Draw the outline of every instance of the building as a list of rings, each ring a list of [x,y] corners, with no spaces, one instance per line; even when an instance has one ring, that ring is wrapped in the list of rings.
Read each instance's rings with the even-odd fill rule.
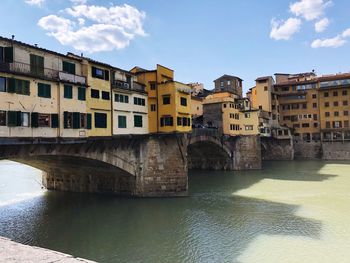
[[[131,73],[122,69],[114,68],[112,71],[111,85],[112,91],[112,98],[113,118],[112,122],[113,130],[113,135],[147,134],[149,130],[148,123],[148,97],[145,90],[145,86],[137,82],[137,77]]]
[[[204,85],[201,83],[196,82],[194,83],[188,83],[187,85],[191,87],[191,95],[193,96],[197,96],[202,93],[203,93],[204,89]]]
[[[255,135],[259,134],[259,109],[252,109],[250,103],[249,99],[243,99],[236,95],[230,92],[217,92],[208,96],[203,102],[203,124],[209,128],[217,129],[218,133],[231,136],[244,135]]]
[[[1,94],[0,107],[0,137],[30,137],[37,138],[60,137],[86,137],[88,127],[86,123],[86,109],[83,95],[78,96],[86,90],[86,81],[82,74],[81,61],[77,59],[32,45],[27,44],[11,39],[0,37],[0,90]],[[72,112],[71,119],[63,118],[62,115],[66,116],[65,111]],[[81,116],[84,116],[84,125],[81,125]]]
[[[203,101],[204,99],[199,97],[191,96],[191,114],[192,118],[197,118],[203,115]]]
[[[349,113],[350,111],[350,72],[345,74],[341,74],[322,76],[318,78],[318,103],[320,111],[319,113],[320,119],[320,125],[321,137],[325,141],[350,140],[350,125],[349,127],[350,117]]]
[[[238,96],[238,97],[242,97],[242,84],[243,80],[241,78],[234,76],[225,74],[219,78],[215,80],[214,79],[214,84],[215,88],[214,91],[217,92],[229,92],[234,94]]]
[[[146,91],[148,94],[148,105],[149,109],[148,113],[149,123],[149,133],[166,132],[191,132],[191,87],[185,84],[175,81],[174,80],[174,71],[158,64],[155,70],[146,70],[139,67],[135,67],[130,71],[137,76],[137,81],[146,86]]]

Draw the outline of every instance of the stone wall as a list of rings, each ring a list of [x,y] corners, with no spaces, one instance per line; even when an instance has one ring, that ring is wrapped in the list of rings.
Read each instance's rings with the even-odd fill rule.
[[[229,141],[229,142],[234,150],[234,154],[233,158],[234,162],[234,170],[242,170],[257,169],[261,169],[262,165],[261,160],[261,147],[260,136],[244,136],[234,137],[233,141]]]
[[[329,160],[350,160],[350,143],[349,141],[346,141],[342,142],[323,142],[322,145],[322,150],[323,154],[322,159]]]
[[[295,159],[307,159],[311,160],[316,159],[321,159],[322,157],[322,145],[320,141],[315,142],[313,141],[309,142],[299,141],[298,142],[294,142],[294,153]]]
[[[294,158],[294,154],[293,141],[289,139],[285,139],[265,138],[261,138],[262,148],[262,159],[265,160],[293,160]]]

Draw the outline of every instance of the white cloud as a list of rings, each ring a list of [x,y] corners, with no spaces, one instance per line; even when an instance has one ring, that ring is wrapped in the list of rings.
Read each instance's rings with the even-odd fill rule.
[[[317,39],[312,42],[311,47],[314,48],[320,48],[324,47],[324,48],[328,47],[332,47],[334,48],[339,47],[344,45],[347,41],[340,36],[337,36],[333,38],[323,39]]]
[[[296,18],[289,18],[288,20],[284,21],[279,21],[275,19],[271,20],[271,24],[272,30],[271,28],[270,36],[272,39],[279,40],[289,40],[292,36],[294,34],[300,30],[301,24],[301,20]]]
[[[45,1],[46,0],[25,0],[25,4],[26,2],[27,4],[40,7]]]
[[[300,16],[307,20],[314,20],[322,16],[324,13],[325,8],[332,4],[332,2],[331,1],[321,0],[299,0],[301,1],[290,4],[290,12],[297,16]]]
[[[77,50],[84,51],[89,53],[103,51],[109,51],[115,49],[121,49],[127,47],[136,36],[146,36],[143,26],[143,22],[146,16],[144,12],[140,11],[134,7],[125,4],[120,6],[112,6],[108,8],[101,6],[77,5],[66,9],[65,13],[72,16],[73,20],[54,15],[51,15],[41,18],[38,23],[39,26],[48,31],[47,35],[55,37],[61,44],[72,46]],[[85,21],[89,22],[89,26],[85,26]]]
[[[312,42],[311,45],[312,48],[324,48],[331,47],[336,48],[342,46],[348,41],[345,39],[350,37],[350,28],[348,28],[339,35],[335,37],[326,39],[317,39]]]
[[[324,18],[315,23],[315,28],[316,32],[321,32],[325,31],[328,26],[329,26],[330,22],[328,18]]]

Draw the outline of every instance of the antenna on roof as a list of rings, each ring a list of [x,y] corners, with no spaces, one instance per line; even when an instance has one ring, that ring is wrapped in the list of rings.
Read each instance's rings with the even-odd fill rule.
[[[34,44],[35,47],[39,46],[37,45],[39,44]]]
[[[16,35],[12,35],[12,40],[14,40],[15,36]]]

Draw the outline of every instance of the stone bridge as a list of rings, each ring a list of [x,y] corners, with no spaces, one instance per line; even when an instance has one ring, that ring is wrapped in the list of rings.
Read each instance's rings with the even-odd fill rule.
[[[7,159],[32,166],[43,171],[43,184],[47,189],[63,191],[98,193],[109,193],[139,197],[180,196],[186,196],[188,189],[188,169],[236,170],[261,168],[260,138],[258,136],[230,137],[219,136],[202,131],[189,134],[167,134],[128,136],[121,136],[101,139],[75,140],[65,140],[61,138],[53,139],[0,139],[0,159]]]

